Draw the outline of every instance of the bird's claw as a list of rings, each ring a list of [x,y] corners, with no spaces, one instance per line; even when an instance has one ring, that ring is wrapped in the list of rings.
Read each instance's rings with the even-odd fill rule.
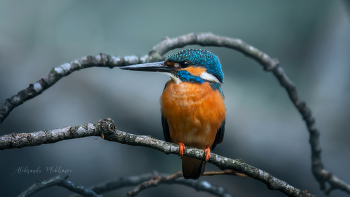
[[[210,157],[210,149],[207,145],[204,151],[205,153],[205,161],[208,161]]]
[[[179,147],[179,156],[181,156],[182,157],[184,152],[185,146],[183,143],[178,143]]]

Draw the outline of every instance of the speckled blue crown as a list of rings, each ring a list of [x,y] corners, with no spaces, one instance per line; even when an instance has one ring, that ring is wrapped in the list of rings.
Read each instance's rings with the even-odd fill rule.
[[[222,83],[223,83],[224,79],[224,74],[223,74],[220,62],[217,56],[210,52],[205,50],[199,49],[185,49],[187,50],[182,50],[176,53],[172,54],[167,57],[166,61],[177,62],[181,62],[186,61],[190,63],[190,65],[200,66],[205,67],[207,72],[213,75]]]

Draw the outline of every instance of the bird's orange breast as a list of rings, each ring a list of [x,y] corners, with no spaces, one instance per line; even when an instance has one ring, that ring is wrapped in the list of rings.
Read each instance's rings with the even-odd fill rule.
[[[224,120],[226,111],[223,99],[219,91],[212,89],[209,83],[205,82],[204,84],[198,83],[181,82],[177,85],[174,81],[170,80],[167,85],[160,99],[162,114],[168,122],[170,137],[174,143],[183,143],[186,145],[203,149],[207,146],[211,147],[215,139],[216,133],[221,126]]]

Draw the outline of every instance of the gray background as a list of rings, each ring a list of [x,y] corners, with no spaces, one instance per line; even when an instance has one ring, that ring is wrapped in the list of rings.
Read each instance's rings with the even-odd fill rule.
[[[350,39],[349,2],[337,0],[281,1],[276,0],[262,1],[201,1],[45,1],[0,1],[0,103],[40,79],[54,67],[87,55],[96,55],[101,52],[113,55],[145,55],[166,36],[171,38],[192,32],[208,32],[241,39],[274,57],[278,58],[286,72],[295,83],[301,98],[305,100],[314,113],[317,126],[321,132],[320,142],[323,149],[322,155],[325,167],[350,183],[349,167],[350,87]],[[301,117],[276,79],[271,73],[264,72],[258,63],[233,50],[222,48],[190,46],[210,50],[220,58],[225,74],[224,92],[226,97],[227,125],[224,142],[216,148],[215,153],[232,158],[242,158],[249,164],[269,172],[275,176],[301,189],[305,189],[318,196],[323,196],[311,172],[309,136]],[[118,129],[137,134],[150,135],[163,140],[160,120],[159,99],[168,76],[154,73],[131,72],[105,68],[88,68],[74,73],[63,79],[39,96],[14,109],[0,128],[0,135],[57,128],[70,125],[78,125],[89,122],[95,123],[100,119],[108,117],[114,119]],[[167,155],[155,150],[107,142],[96,136],[34,147],[0,151],[0,196],[15,196],[38,180],[44,180],[56,175],[44,171],[38,175],[12,174],[19,166],[27,166],[31,169],[59,166],[72,170],[69,180],[77,184],[88,186],[103,181],[118,177],[141,174],[155,170],[171,174],[181,169],[181,160],[175,155]],[[225,187],[235,196],[285,196],[280,192],[268,190],[264,184],[252,179],[226,176],[200,178]],[[140,196],[164,195],[171,196],[212,196],[183,186],[164,185],[142,192]],[[64,188],[54,187],[42,191],[34,196],[66,196],[71,193]],[[105,194],[105,196],[123,196],[131,187]],[[343,192],[335,191],[331,196],[347,196]],[[208,164],[206,170],[219,170],[215,166]]]

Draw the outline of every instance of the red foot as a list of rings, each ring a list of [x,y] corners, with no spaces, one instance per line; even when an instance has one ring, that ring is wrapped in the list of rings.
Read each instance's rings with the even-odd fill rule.
[[[184,144],[180,142],[179,144],[178,142],[179,148],[179,156],[181,156],[182,157],[184,152],[185,146]]]
[[[210,149],[207,145],[205,151],[204,149],[205,153],[206,157],[205,156],[205,161],[208,161],[210,157]]]

